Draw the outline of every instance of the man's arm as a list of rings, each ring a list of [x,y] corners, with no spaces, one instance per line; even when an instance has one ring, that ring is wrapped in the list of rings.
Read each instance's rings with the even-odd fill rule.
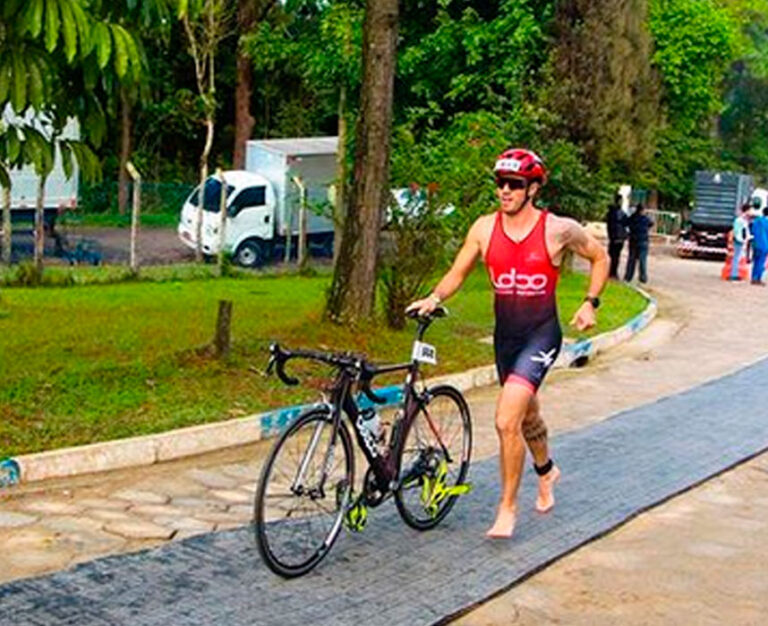
[[[607,254],[599,242],[574,220],[568,219],[563,219],[557,231],[558,240],[563,248],[570,250],[590,262],[590,280],[586,298],[595,298],[599,296],[603,289],[607,280],[609,271],[609,262]],[[590,301],[586,300],[576,312],[570,323],[580,330],[585,330],[595,325],[595,308]]]
[[[481,252],[481,237],[482,227],[480,218],[472,226],[450,269],[443,277],[428,297],[411,303],[406,310],[417,309],[421,315],[431,312],[441,303],[454,294],[459,288],[473,267]]]

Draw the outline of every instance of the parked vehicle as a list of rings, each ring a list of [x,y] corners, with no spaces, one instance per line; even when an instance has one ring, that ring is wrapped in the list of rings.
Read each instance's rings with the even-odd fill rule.
[[[246,151],[246,170],[233,170],[222,173],[226,186],[225,250],[233,255],[235,262],[245,267],[257,267],[284,255],[286,243],[295,251],[299,230],[299,209],[302,201],[301,190],[305,188],[308,248],[316,253],[332,256],[334,227],[330,214],[333,181],[335,177],[337,137],[306,138],[248,141]],[[220,247],[220,207],[222,184],[221,178],[215,175],[206,179],[203,197],[202,250],[205,255],[217,255]],[[178,230],[181,241],[191,248],[196,249],[199,187],[190,194],[182,209]]]
[[[65,175],[59,151],[57,149],[53,168],[46,180],[44,198],[44,218],[46,230],[53,231],[58,215],[65,210],[75,208],[77,204],[78,176],[77,164],[73,160],[73,170],[70,179]],[[10,170],[11,188],[11,215],[12,223],[23,223],[34,224],[38,190],[39,178],[31,164],[24,167]],[[49,132],[44,121],[29,114],[24,118],[14,115],[9,106],[2,115],[2,122],[19,124],[24,123],[30,124],[48,136]],[[68,121],[61,135],[63,139],[79,139],[79,123],[73,118]]]
[[[728,233],[732,229],[734,219],[740,207],[751,199],[754,185],[752,176],[740,173],[703,171],[697,171],[695,181],[695,195],[694,210],[690,216],[689,223],[680,235],[677,248],[678,255],[683,257],[704,256],[724,258],[727,252]]]

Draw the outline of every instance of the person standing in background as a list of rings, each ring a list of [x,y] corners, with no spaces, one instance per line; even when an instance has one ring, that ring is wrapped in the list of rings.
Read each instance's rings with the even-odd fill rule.
[[[751,284],[756,285],[765,286],[766,284],[762,279],[768,254],[768,216],[768,206],[758,216],[753,219],[751,224],[752,234],[753,264],[752,262]]]
[[[745,250],[746,244],[749,238],[749,224],[747,216],[750,209],[750,205],[745,203],[741,208],[740,213],[734,220],[733,227],[733,256],[731,270],[730,281],[740,281],[739,270],[739,265],[741,256]]]
[[[625,277],[625,281],[630,282],[633,278],[636,266],[639,264],[639,279],[641,283],[647,283],[648,279],[647,266],[647,260],[649,248],[649,231],[653,226],[653,221],[644,214],[644,208],[642,204],[638,204],[634,212],[627,221],[629,232],[629,256],[626,269]]]
[[[606,216],[606,221],[608,241],[608,251],[610,259],[609,278],[618,279],[618,271],[621,253],[627,236],[627,217],[625,213],[621,208],[622,196],[617,193],[614,198],[614,202],[609,207]]]

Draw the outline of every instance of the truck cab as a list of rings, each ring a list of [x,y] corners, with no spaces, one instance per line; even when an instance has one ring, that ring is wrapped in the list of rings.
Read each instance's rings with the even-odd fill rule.
[[[249,140],[246,145],[245,170],[225,171],[227,215],[225,233],[225,251],[230,252],[238,264],[248,267],[257,267],[278,256],[291,257],[296,251],[300,232],[303,231],[308,250],[313,250],[323,256],[331,256],[333,252],[334,224],[330,215],[331,191],[336,174],[337,137],[306,137],[268,140]],[[205,183],[202,228],[202,252],[208,256],[219,253],[220,205],[222,182],[218,176],[210,176]],[[191,248],[195,249],[199,186],[183,205],[178,231],[181,241]]]
[[[269,257],[270,244],[274,237],[275,193],[269,181],[259,174],[240,170],[233,170],[222,173],[226,186],[226,214],[224,240],[225,251],[230,252],[239,264],[248,267],[261,266]],[[205,255],[215,255],[219,253],[221,237],[221,222],[220,207],[222,191],[222,180],[217,174],[206,179],[203,196],[202,250]],[[196,228],[200,186],[192,192],[183,205],[178,230],[181,241],[192,249],[196,249],[197,235]]]

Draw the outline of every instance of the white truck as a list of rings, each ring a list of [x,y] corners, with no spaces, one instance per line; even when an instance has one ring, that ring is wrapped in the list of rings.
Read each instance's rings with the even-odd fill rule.
[[[73,160],[72,177],[66,178],[61,161],[61,156],[57,150],[54,166],[46,181],[44,203],[44,219],[46,228],[49,232],[53,230],[57,216],[64,210],[77,208],[78,172],[77,163]],[[27,165],[22,168],[10,170],[11,186],[11,213],[12,223],[24,222],[34,224],[39,179],[32,165]],[[50,134],[45,122],[34,118],[29,114],[24,118],[16,116],[9,107],[3,112],[2,123],[30,124],[46,136]],[[76,119],[71,118],[67,123],[61,135],[63,139],[79,139],[79,126]]]
[[[257,267],[284,255],[287,242],[295,251],[299,228],[299,210],[301,202],[301,187],[306,189],[308,247],[324,255],[332,256],[334,227],[330,215],[336,167],[337,136],[304,138],[248,141],[246,149],[246,169],[222,172],[226,185],[226,211],[224,249],[232,254],[236,263],[248,267]],[[204,190],[202,233],[202,251],[206,256],[219,253],[221,224],[220,209],[222,182],[215,174],[206,180]],[[182,209],[178,230],[181,241],[192,249],[196,249],[199,187],[190,194]]]

